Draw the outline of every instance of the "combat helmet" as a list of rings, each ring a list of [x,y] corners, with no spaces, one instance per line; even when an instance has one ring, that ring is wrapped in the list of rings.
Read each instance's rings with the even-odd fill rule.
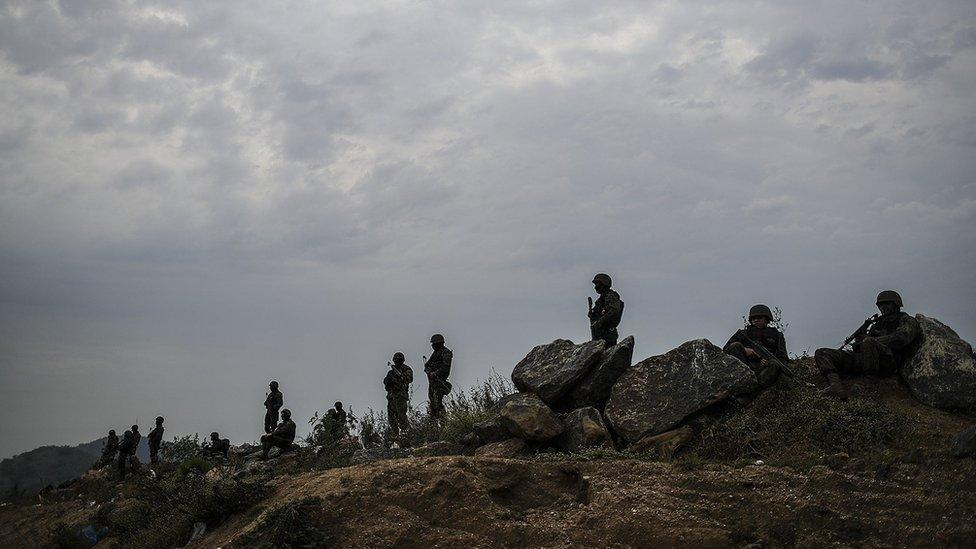
[[[608,274],[604,273],[599,273],[594,276],[592,283],[601,283],[608,287],[612,287],[612,279]]]
[[[881,303],[886,302],[891,302],[895,303],[899,307],[903,307],[903,302],[901,297],[899,293],[893,290],[886,290],[879,293],[876,300],[876,304],[880,305]]]
[[[431,337],[430,341],[432,344],[436,344],[440,343],[441,344],[445,343],[445,339],[443,335],[439,334],[435,334]]]
[[[393,356],[393,360],[396,361],[397,359],[402,360],[400,361],[405,360],[405,355],[401,352],[395,352]]]
[[[754,317],[764,316],[771,321],[773,320],[773,316],[771,310],[767,305],[763,304],[757,304],[752,306],[749,312],[748,316],[750,319]]]

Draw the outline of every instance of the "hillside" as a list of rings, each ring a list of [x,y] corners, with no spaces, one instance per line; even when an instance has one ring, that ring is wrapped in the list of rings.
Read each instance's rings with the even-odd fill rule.
[[[897,380],[871,381],[856,398],[841,403],[828,398],[802,379],[782,380],[750,402],[723,409],[712,424],[671,457],[604,450],[563,453],[539,446],[513,459],[470,455],[471,451],[448,445],[420,447],[414,454],[457,451],[468,455],[410,456],[353,465],[341,446],[310,448],[265,464],[235,461],[212,469],[199,461],[168,465],[161,480],[140,479],[124,484],[92,476],[71,489],[48,495],[41,506],[8,505],[0,509],[0,546],[40,546],[56,541],[67,547],[71,532],[89,524],[106,529],[108,536],[97,547],[170,547],[186,543],[195,522],[204,522],[208,529],[193,547],[287,547],[336,545],[354,547],[464,546],[672,546],[739,547],[754,543],[774,547],[909,546],[964,547],[976,538],[976,460],[949,456],[952,437],[973,423],[973,415],[938,410],[918,403]],[[800,360],[798,371],[810,365]]]

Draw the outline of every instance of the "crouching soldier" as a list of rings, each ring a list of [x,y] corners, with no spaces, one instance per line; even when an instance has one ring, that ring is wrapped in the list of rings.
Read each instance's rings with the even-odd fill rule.
[[[410,385],[413,380],[413,371],[405,362],[404,353],[398,352],[393,355],[392,363],[383,381],[387,394],[388,407],[387,412],[391,436],[397,437],[401,429],[406,429],[408,425],[407,410],[408,406]]]
[[[280,448],[284,452],[291,449],[293,443],[296,435],[296,425],[291,419],[291,412],[287,409],[283,409],[280,414],[281,418],[281,422],[276,426],[272,432],[261,437],[262,451],[261,459],[266,460],[272,447]]]
[[[728,354],[737,358],[750,367],[756,375],[761,387],[767,387],[775,381],[780,368],[774,361],[779,361],[784,365],[789,361],[784,334],[770,325],[773,319],[772,313],[768,306],[761,304],[756,304],[749,310],[748,325],[734,333],[726,344],[723,350]]]
[[[830,383],[828,391],[835,396],[847,396],[841,381],[841,375],[849,376],[866,375],[887,376],[897,373],[906,360],[911,357],[921,339],[921,331],[916,319],[901,310],[903,303],[901,296],[893,290],[886,290],[877,295],[876,304],[880,312],[869,319],[845,341],[844,347],[851,342],[853,350],[822,348],[815,351],[815,359],[817,367]]]
[[[229,439],[221,439],[218,432],[212,432],[210,435],[210,444],[207,452],[210,456],[217,457],[227,458],[229,453],[230,443]]]

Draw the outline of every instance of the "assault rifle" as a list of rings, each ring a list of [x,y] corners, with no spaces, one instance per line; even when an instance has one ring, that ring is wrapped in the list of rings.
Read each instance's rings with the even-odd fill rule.
[[[593,313],[593,301],[591,297],[587,297],[588,307],[588,316],[590,319],[591,338],[596,339],[597,337],[592,317]]]
[[[745,330],[742,330],[741,333],[747,344],[749,344],[753,350],[759,354],[761,358],[771,362],[777,366],[781,372],[790,377],[794,377],[794,372],[785,364],[762,344],[751,339],[747,334]]]
[[[846,338],[843,344],[839,347],[840,351],[857,340],[862,339],[867,333],[870,328],[880,316],[880,314],[876,313],[864,321],[860,327],[856,331]]]

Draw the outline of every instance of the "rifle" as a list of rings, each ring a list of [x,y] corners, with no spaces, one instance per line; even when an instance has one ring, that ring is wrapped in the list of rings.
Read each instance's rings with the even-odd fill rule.
[[[794,372],[762,344],[751,339],[747,334],[745,330],[741,331],[743,337],[753,350],[759,354],[761,358],[769,361],[775,364],[779,369],[783,373],[789,377],[794,377]]]
[[[876,313],[864,321],[860,327],[856,331],[846,338],[843,344],[838,349],[842,350],[848,345],[855,341],[864,337],[869,329],[881,315]]]
[[[590,322],[591,336],[592,339],[597,339],[597,335],[595,329],[592,316],[593,314],[593,301],[591,297],[587,297],[588,307],[588,318],[590,318]]]

